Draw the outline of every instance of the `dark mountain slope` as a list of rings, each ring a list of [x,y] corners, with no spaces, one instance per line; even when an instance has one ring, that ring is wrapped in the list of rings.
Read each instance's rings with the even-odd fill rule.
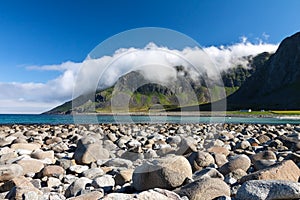
[[[299,32],[283,40],[279,46],[278,50],[259,68],[256,71],[240,88],[236,93],[228,97],[227,101],[229,109],[238,109],[251,108],[256,110],[263,109],[300,109],[300,32]]]

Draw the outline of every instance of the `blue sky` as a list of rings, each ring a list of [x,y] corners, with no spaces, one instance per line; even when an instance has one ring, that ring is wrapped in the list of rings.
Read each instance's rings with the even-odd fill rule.
[[[181,0],[153,0],[149,1],[141,0],[116,1],[112,0],[91,0],[87,1],[73,0],[17,0],[0,0],[0,83],[45,83],[61,75],[62,71],[54,70],[28,70],[28,66],[57,65],[67,61],[82,62],[90,51],[101,42],[109,37],[126,30],[141,27],[162,27],[172,29],[183,33],[193,38],[204,47],[226,45],[232,45],[240,42],[242,36],[246,36],[252,43],[258,42],[258,38],[263,39],[265,43],[278,44],[282,39],[299,31],[300,7],[300,1],[296,0],[281,1],[271,0],[253,0],[249,1],[235,0],[191,0],[187,1]]]

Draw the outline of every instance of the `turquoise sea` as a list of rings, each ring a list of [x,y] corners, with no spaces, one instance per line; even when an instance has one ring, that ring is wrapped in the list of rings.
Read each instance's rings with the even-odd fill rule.
[[[77,116],[69,115],[36,115],[4,114],[0,114],[0,124],[75,124],[83,124],[118,123],[183,123],[181,124],[188,123],[235,123],[233,124],[242,123],[249,123],[272,124],[300,124],[300,118],[265,118],[243,117],[216,117],[194,116],[127,116],[119,116],[97,115],[99,116],[91,115],[75,115]]]

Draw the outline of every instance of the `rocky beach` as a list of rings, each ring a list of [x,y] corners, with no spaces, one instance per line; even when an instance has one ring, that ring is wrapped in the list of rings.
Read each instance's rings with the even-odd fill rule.
[[[283,199],[300,199],[300,185],[299,181],[300,173],[300,125],[225,124],[100,124],[98,125],[0,125],[0,199],[33,200],[91,200],[102,199],[109,200],[150,199],[197,200],[260,200]]]

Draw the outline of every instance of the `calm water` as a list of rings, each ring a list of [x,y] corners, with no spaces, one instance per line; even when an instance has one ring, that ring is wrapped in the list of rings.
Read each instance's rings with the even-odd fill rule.
[[[72,123],[81,124],[87,124],[94,123],[92,124],[103,123],[167,123],[165,122],[172,123],[224,123],[222,122],[231,123],[249,123],[272,124],[287,124],[285,123],[294,124],[300,124],[300,119],[290,119],[268,118],[262,118],[240,117],[203,117],[195,116],[191,117],[183,116],[185,117],[177,116],[107,116],[81,115],[77,116],[67,115],[26,115],[4,114],[0,114],[0,124],[74,124]]]

